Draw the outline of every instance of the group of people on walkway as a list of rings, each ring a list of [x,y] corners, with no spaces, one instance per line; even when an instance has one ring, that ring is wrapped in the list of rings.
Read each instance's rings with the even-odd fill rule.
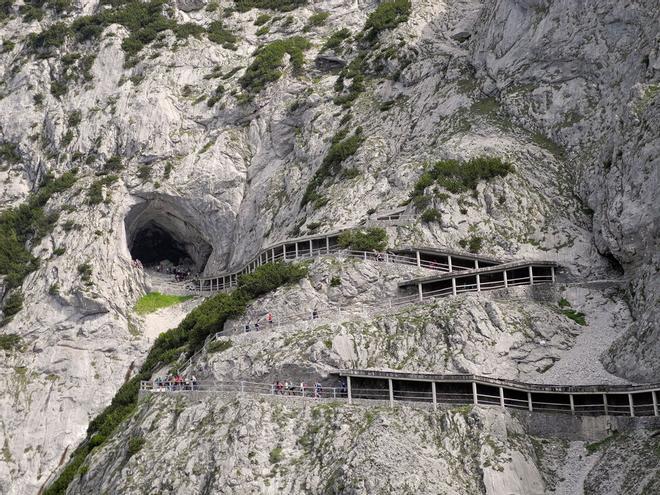
[[[177,373],[168,375],[165,377],[157,377],[154,381],[154,388],[158,390],[166,390],[170,391],[181,390],[198,390],[198,385],[197,378],[193,375],[190,377],[185,377]]]
[[[294,396],[299,395],[303,397],[308,397],[321,398],[323,390],[322,386],[318,381],[312,386],[302,382],[297,386],[292,382],[287,381],[283,382],[278,380],[272,384],[271,393],[275,395],[285,395]]]

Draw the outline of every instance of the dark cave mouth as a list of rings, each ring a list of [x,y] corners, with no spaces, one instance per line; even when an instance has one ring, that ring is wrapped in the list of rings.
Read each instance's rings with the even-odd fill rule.
[[[154,266],[166,261],[171,262],[174,266],[185,265],[194,265],[193,259],[187,251],[184,243],[180,242],[169,232],[165,229],[152,222],[138,229],[133,242],[130,251],[134,259],[139,259],[144,266]]]
[[[146,267],[177,267],[196,273],[202,273],[211,255],[213,248],[199,229],[196,220],[199,220],[195,212],[183,205],[175,203],[171,200],[161,197],[146,201],[134,206],[127,215],[125,219],[127,246],[132,258],[138,260]]]

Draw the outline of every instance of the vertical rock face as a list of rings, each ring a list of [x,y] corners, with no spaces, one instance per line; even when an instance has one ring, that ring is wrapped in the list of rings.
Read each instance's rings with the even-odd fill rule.
[[[0,493],[36,493],[82,438],[88,423],[143,360],[149,344],[131,307],[149,287],[149,279],[131,264],[131,250],[139,234],[160,229],[207,274],[238,265],[269,242],[359,224],[371,212],[403,207],[418,218],[427,207],[438,211],[439,221],[389,229],[392,245],[423,245],[456,248],[478,237],[484,253],[501,256],[557,259],[571,279],[623,279],[629,283],[624,294],[594,296],[606,322],[622,336],[601,359],[619,379],[648,381],[660,375],[658,217],[660,55],[657,2],[512,0],[473,1],[413,0],[410,15],[380,31],[372,42],[363,27],[376,2],[298,2],[286,13],[256,9],[233,11],[234,2],[189,0],[169,4],[163,15],[174,24],[129,58],[134,26],[122,17],[85,31],[79,18],[118,8],[87,1],[39,16],[13,4],[0,6],[0,209],[23,204],[47,176],[78,168],[76,185],[50,199],[44,209],[61,214],[51,233],[28,247],[41,264],[23,283],[24,307],[0,332],[20,336],[21,346],[0,350]],[[563,321],[552,330],[532,319],[559,321],[557,310],[523,302],[511,306],[468,301],[453,323],[455,341],[437,342],[438,353],[464,349],[445,369],[490,369],[492,373],[536,375],[575,343],[576,325]],[[497,156],[513,164],[514,173],[478,184],[473,191],[457,195],[435,186],[426,189],[426,206],[409,202],[424,165],[447,159],[467,160],[482,155]],[[502,471],[490,469],[478,485],[468,479],[479,470],[473,465],[434,468],[440,477],[455,476],[473,491],[494,491],[520,477],[537,487],[538,465],[517,449]],[[261,90],[251,90],[242,78],[263,45],[296,36],[310,40],[301,70],[289,52]],[[328,350],[318,339],[329,338],[321,332],[313,335],[312,365],[325,371],[354,357],[368,364],[368,352],[353,345],[372,325],[361,332],[343,328]],[[321,473],[331,488],[342,492],[341,479],[348,478],[357,491],[379,493],[378,469],[360,467],[385,444],[367,448],[343,472],[314,473],[305,483],[322,490]],[[244,346],[244,373],[265,375],[279,364],[294,361],[302,351],[282,341],[268,363],[258,362],[265,343]],[[330,295],[360,306],[364,284],[380,287],[376,301],[393,287],[378,284],[381,275],[346,273],[341,291]],[[338,172],[322,181],[315,200],[302,204],[308,186],[333,153],[342,155]],[[406,324],[391,326],[374,325],[393,339],[378,362],[406,365],[406,356],[390,353]],[[80,481],[75,490],[129,489],[128,473],[113,485],[107,480]],[[350,136],[360,127],[363,140],[352,155],[334,146],[333,136]],[[267,485],[236,474],[236,479],[217,478],[231,487],[261,490]],[[278,485],[303,490],[304,486],[277,470]],[[296,301],[306,309],[317,296],[309,285]],[[484,342],[493,340],[508,355],[491,356]],[[333,53],[333,66],[313,61],[319,53]],[[216,373],[230,373],[231,367],[221,360],[214,364]],[[420,368],[438,360],[432,355],[418,358]],[[131,491],[152,485],[137,477]],[[214,30],[218,21],[237,38]],[[198,486],[221,486],[218,480],[202,480]],[[312,20],[321,10],[330,14],[324,21]],[[0,293],[6,302],[6,283],[0,279]],[[332,36],[345,27],[351,38]],[[57,21],[72,28],[62,35]],[[401,488],[393,477],[387,489]],[[407,437],[400,445],[417,445]]]
[[[569,160],[578,170],[576,191],[593,211],[594,242],[600,254],[613,257],[625,270],[636,319],[628,333],[605,357],[611,371],[635,380],[652,380],[659,375],[660,332],[657,325],[660,296],[657,272],[660,241],[658,186],[660,175],[660,104],[657,97],[660,86],[660,50],[657,25],[660,17],[649,1],[615,5],[608,1],[594,2],[587,6],[573,2],[505,1],[487,3],[475,25],[477,42],[472,45],[472,57],[478,72],[485,80],[482,90],[501,96],[518,122],[551,136],[567,146]]]

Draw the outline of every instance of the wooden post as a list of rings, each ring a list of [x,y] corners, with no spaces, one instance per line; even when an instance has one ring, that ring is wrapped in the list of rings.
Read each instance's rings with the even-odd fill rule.
[[[432,397],[433,409],[436,410],[437,408],[436,388],[436,384],[435,382],[431,382],[432,390]]]
[[[507,272],[505,269],[503,273],[504,281],[504,287],[507,288],[508,286],[508,279]]]
[[[310,255],[311,258],[313,255],[313,241],[311,238],[309,241]]]
[[[392,379],[390,378],[388,379],[389,393],[390,407],[392,408],[394,405],[393,384]]]
[[[474,261],[475,269],[479,269],[479,264],[478,259],[475,259]]]
[[[630,412],[630,416],[633,417],[635,416],[633,398],[631,393],[628,393],[629,405]]]
[[[452,278],[452,294],[455,295],[457,294],[456,285],[456,279],[454,278]]]
[[[423,301],[423,293],[422,284],[420,283],[418,283],[418,298],[420,302]]]
[[[416,250],[416,257],[417,267],[421,267],[421,258],[419,250]]]
[[[603,400],[604,412],[606,416],[609,415],[608,406],[607,396],[604,392],[603,396]]]
[[[473,380],[472,384],[473,402],[474,405],[477,405],[478,403],[477,388],[477,384]]]
[[[527,392],[528,408],[528,409],[531,413],[533,410],[532,401],[532,397],[531,392]]]
[[[295,259],[298,259],[299,255],[299,253],[298,242],[295,242]]]
[[[504,394],[503,387],[499,387],[499,391],[500,405],[502,408],[505,408]]]
[[[287,260],[286,259],[286,244],[283,244],[283,261]]]
[[[275,248],[272,248],[271,253],[271,262],[275,263]]]
[[[658,416],[659,414],[658,407],[658,403],[656,393],[656,391],[651,391],[652,400],[653,406],[654,416]]]
[[[326,237],[325,239],[326,243],[325,241],[326,247],[326,254],[329,253],[330,248],[329,241],[329,237]]]
[[[351,377],[349,376],[346,377],[347,381],[347,389],[348,403],[351,404],[352,404],[352,398],[351,381]]]
[[[534,285],[533,280],[533,269],[531,265],[529,267],[529,273],[530,285]]]
[[[480,283],[480,276],[478,273],[476,276],[476,280],[477,292],[480,292],[481,288]]]
[[[452,259],[451,255],[448,255],[448,271],[451,272],[453,271],[452,260]]]
[[[571,412],[574,416],[575,412],[575,409],[574,398],[573,394],[569,394],[569,399]]]
[[[551,271],[552,283],[555,283],[556,280],[555,275],[555,270],[554,266],[551,266]]]

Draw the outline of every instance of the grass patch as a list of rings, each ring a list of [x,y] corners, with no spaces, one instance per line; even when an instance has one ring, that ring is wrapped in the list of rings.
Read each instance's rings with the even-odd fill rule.
[[[144,437],[140,436],[135,436],[130,438],[128,445],[127,452],[129,457],[133,456],[141,450],[145,443]]]
[[[272,449],[269,455],[269,460],[271,464],[275,464],[280,462],[282,461],[284,457],[283,453],[282,448],[278,446],[278,447]]]
[[[92,183],[87,193],[87,200],[88,204],[93,205],[100,204],[103,200],[103,188],[111,185],[118,180],[118,176],[114,175],[108,175],[97,180]],[[109,193],[104,201],[109,202],[110,198]]]
[[[459,241],[459,245],[464,249],[466,249],[470,252],[475,254],[480,252],[483,244],[483,237],[474,235],[467,239],[463,239]]]
[[[163,308],[171,306],[192,299],[193,296],[186,296],[168,295],[157,292],[152,292],[141,297],[136,303],[134,307],[135,313],[142,315],[151,313]]]
[[[572,309],[562,309],[562,314],[582,326],[586,326],[587,324],[585,314]]]
[[[348,39],[351,35],[351,31],[346,28],[339,29],[341,30],[336,31],[327,39],[325,43],[322,47],[321,52],[324,52],[330,50],[334,50],[342,44],[344,40]]]
[[[258,48],[255,52],[255,57],[253,61],[239,80],[240,85],[251,94],[255,94],[263,90],[268,83],[278,80],[282,75],[281,67],[283,63],[284,55],[289,54],[291,62],[295,71],[300,70],[304,63],[304,51],[311,47],[311,43],[303,37],[296,36],[290,38],[274,41]]]
[[[441,214],[437,209],[433,208],[428,208],[422,213],[421,218],[422,222],[427,223],[440,222],[441,218]]]

